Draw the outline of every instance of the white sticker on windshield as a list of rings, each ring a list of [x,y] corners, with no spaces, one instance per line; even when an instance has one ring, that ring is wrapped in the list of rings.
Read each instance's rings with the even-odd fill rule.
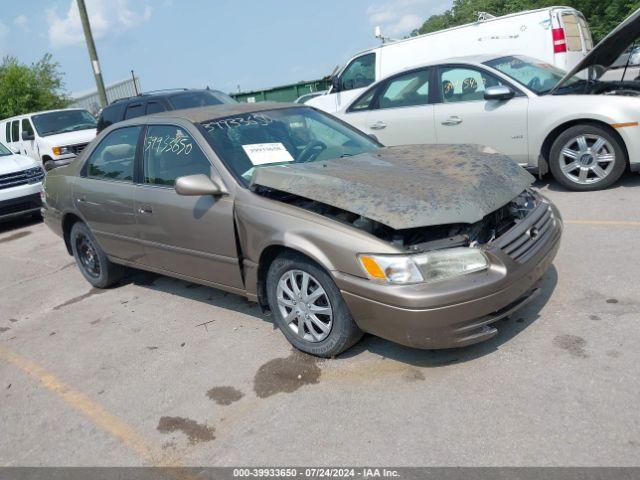
[[[249,158],[253,165],[260,165],[284,162],[293,162],[294,160],[282,143],[261,143],[259,144],[255,144],[243,145],[242,147]]]

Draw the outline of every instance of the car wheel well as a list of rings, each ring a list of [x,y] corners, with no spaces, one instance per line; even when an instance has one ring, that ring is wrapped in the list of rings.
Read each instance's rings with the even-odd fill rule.
[[[68,213],[63,217],[62,224],[63,236],[68,253],[72,256],[72,251],[70,239],[70,234],[74,224],[78,222],[82,222],[82,219],[76,215],[72,213]]]
[[[553,144],[560,134],[569,128],[579,125],[592,125],[597,126],[606,130],[616,138],[620,143],[625,153],[627,168],[629,164],[629,157],[626,145],[623,139],[617,131],[608,124],[601,121],[590,119],[576,119],[560,125],[550,132],[543,143],[541,150],[541,156],[548,164],[550,161],[550,154]]]
[[[316,264],[319,264],[316,260],[295,249],[279,245],[272,245],[263,250],[258,263],[257,284],[257,291],[258,303],[263,311],[269,311],[266,287],[266,280],[267,274],[272,263],[277,258],[286,254],[302,257]]]

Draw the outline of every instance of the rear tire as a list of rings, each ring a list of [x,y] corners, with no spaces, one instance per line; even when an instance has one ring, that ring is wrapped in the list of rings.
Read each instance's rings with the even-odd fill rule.
[[[124,272],[124,267],[113,263],[109,260],[103,250],[101,249],[87,225],[82,222],[78,222],[73,225],[70,234],[70,242],[72,249],[72,253],[81,272],[85,278],[92,286],[102,289],[110,287],[122,279]]]
[[[320,357],[333,357],[346,350],[359,341],[363,334],[354,321],[338,288],[328,273],[306,257],[292,253],[286,253],[273,260],[267,274],[267,294],[269,305],[278,327],[293,346],[302,351]]]
[[[608,188],[616,182],[624,172],[627,164],[626,154],[620,139],[605,128],[595,125],[584,124],[571,127],[559,135],[553,144],[550,153],[549,165],[551,172],[556,180],[568,189],[576,191],[593,191]]]

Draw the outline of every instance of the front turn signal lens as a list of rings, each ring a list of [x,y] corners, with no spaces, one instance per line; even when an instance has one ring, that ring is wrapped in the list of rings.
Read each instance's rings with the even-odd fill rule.
[[[386,276],[384,272],[372,257],[368,256],[361,256],[360,260],[367,274],[371,277],[377,279],[385,280]]]

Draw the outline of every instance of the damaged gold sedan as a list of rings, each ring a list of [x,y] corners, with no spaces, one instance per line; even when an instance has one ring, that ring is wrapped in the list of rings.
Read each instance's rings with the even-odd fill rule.
[[[240,104],[167,112],[120,123],[105,130],[72,164],[50,171],[46,178],[44,215],[47,225],[62,237],[86,279],[95,287],[106,288],[118,282],[126,266],[149,270],[243,295],[270,311],[285,336],[297,348],[317,356],[334,356],[350,347],[366,332],[415,348],[444,348],[466,346],[496,335],[495,322],[525,305],[538,291],[537,284],[558,251],[562,228],[561,216],[550,202],[529,188],[534,178],[507,158],[477,146],[411,146],[387,148],[335,118],[308,107],[271,104]]]

